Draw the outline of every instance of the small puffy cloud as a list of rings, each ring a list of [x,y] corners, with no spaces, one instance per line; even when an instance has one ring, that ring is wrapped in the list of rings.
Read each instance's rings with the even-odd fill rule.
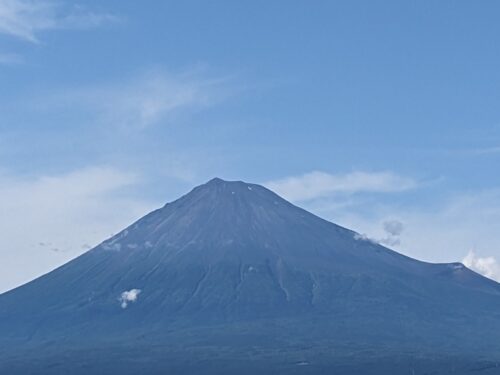
[[[399,236],[403,232],[404,226],[402,222],[397,220],[391,220],[389,221],[385,221],[383,224],[384,230],[390,235],[395,236]]]
[[[367,240],[369,239],[367,235],[365,234],[358,233],[354,233],[354,239],[357,240]]]
[[[131,290],[123,292],[120,297],[119,300],[123,309],[127,308],[129,303],[134,303],[136,302],[141,291],[140,289],[131,289]]]
[[[388,236],[377,241],[381,244],[390,247],[399,246],[401,243],[401,241],[399,237]]]
[[[378,241],[380,243],[387,246],[397,246],[401,244],[401,239],[400,237],[404,229],[404,225],[401,221],[395,220],[383,221],[383,228],[386,234],[386,236]]]
[[[500,282],[500,263],[493,257],[481,257],[477,255],[474,251],[470,251],[467,255],[462,261],[463,264],[472,270],[484,276],[494,280]]]
[[[294,176],[267,182],[265,186],[286,198],[292,201],[306,201],[329,196],[340,193],[349,194],[364,192],[370,192],[385,193],[406,191],[417,187],[417,183],[413,179],[401,176],[391,172],[364,172],[360,171],[343,174],[331,174],[320,171],[315,171],[298,176]]]
[[[370,242],[374,244],[378,244],[379,242],[379,241],[368,236],[367,234],[363,233],[354,233],[354,236],[353,236],[356,241],[365,241]]]
[[[114,15],[97,13],[90,11],[80,6],[71,6],[60,1],[38,0],[0,0],[0,33],[10,35],[20,39],[34,43],[39,43],[38,35],[40,32],[58,29],[83,29],[97,27],[103,24],[115,21],[119,19]]]
[[[401,241],[400,236],[404,229],[404,224],[397,220],[391,220],[383,222],[383,228],[385,232],[385,236],[379,239],[370,237],[366,234],[354,233],[354,239],[356,240],[369,241],[373,243],[381,244],[387,246],[396,246],[400,245]]]

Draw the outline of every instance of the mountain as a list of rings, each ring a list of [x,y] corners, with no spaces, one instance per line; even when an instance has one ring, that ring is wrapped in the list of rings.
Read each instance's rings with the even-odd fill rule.
[[[500,284],[480,276],[459,263],[435,264],[418,261],[362,238],[356,233],[327,221],[293,205],[260,185],[214,179],[177,200],[147,215],[115,236],[63,266],[29,283],[0,296],[0,374],[19,374],[248,374],[388,374],[500,374]]]

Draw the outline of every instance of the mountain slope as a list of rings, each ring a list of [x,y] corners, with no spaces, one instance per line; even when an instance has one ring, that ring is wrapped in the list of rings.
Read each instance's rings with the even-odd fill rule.
[[[214,179],[179,199],[149,214],[120,233],[85,254],[41,278],[0,296],[0,339],[11,347],[0,352],[5,370],[29,373],[30,366],[18,359],[18,351],[47,367],[55,361],[62,367],[60,350],[75,363],[93,367],[88,363],[99,363],[103,373],[113,373],[130,358],[128,351],[135,346],[149,353],[150,371],[200,371],[200,364],[214,366],[214,374],[232,370],[253,351],[259,353],[251,362],[276,371],[322,371],[333,366],[330,360],[353,356],[355,362],[375,371],[385,371],[392,366],[416,366],[413,352],[423,356],[422,363],[432,363],[435,351],[451,358],[436,366],[450,366],[463,360],[462,369],[476,362],[478,352],[485,356],[483,367],[489,370],[500,341],[500,285],[473,272],[460,264],[430,264],[411,259],[370,241],[357,239],[356,233],[321,219],[289,203],[262,186]],[[384,364],[380,369],[368,364],[371,357]],[[103,358],[89,349],[102,347],[99,353],[109,353]],[[316,358],[317,366],[305,360],[301,356]],[[214,354],[227,353],[215,361]],[[133,339],[134,345],[123,345]]]

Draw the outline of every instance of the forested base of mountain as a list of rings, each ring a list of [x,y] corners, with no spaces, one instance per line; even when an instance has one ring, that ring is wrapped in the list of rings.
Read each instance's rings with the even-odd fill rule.
[[[78,347],[62,347],[48,345],[41,348],[34,348],[15,353],[4,353],[0,358],[0,373],[14,375],[37,374],[45,375],[60,374],[76,375],[85,374],[105,375],[118,374],[126,375],[139,374],[159,375],[168,374],[207,375],[285,374],[289,375],[298,374],[386,375],[391,374],[454,374],[458,375],[475,374],[500,374],[499,362],[485,358],[463,358],[458,355],[434,356],[415,353],[400,354],[371,349],[347,351],[345,347],[337,352],[334,348],[313,348],[291,347],[285,348],[251,347],[235,348],[231,346],[222,347],[200,346],[183,348],[159,345],[143,345],[130,342],[117,345],[90,348]]]
[[[132,327],[121,334],[105,335],[101,332],[79,331],[70,337],[46,340],[35,335],[30,339],[0,341],[0,374],[23,375],[28,374],[55,375],[63,374],[74,375],[93,374],[110,375],[118,374],[221,375],[330,374],[350,375],[449,374],[466,375],[481,374],[500,374],[500,352],[498,346],[486,334],[482,347],[476,342],[467,342],[466,338],[474,336],[465,328],[450,340],[450,336],[443,337],[431,336],[422,331],[418,338],[418,330],[411,336],[402,336],[397,332],[383,334],[383,326],[366,333],[361,323],[357,329],[342,329],[333,321],[315,320],[313,316],[297,320],[266,320],[255,322],[236,322],[221,325],[190,327],[176,325],[169,328],[164,327],[141,334]]]

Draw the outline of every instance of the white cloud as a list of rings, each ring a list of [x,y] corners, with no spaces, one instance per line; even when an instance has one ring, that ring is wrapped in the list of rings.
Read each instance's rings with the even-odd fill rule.
[[[345,193],[349,194],[361,192],[379,192],[383,193],[398,192],[416,188],[417,184],[413,179],[397,175],[391,172],[363,172],[359,171],[346,174],[330,174],[319,171],[315,171],[299,176],[295,176],[268,182],[264,185],[278,194],[292,201],[306,201],[328,196],[338,193]]]
[[[38,35],[40,32],[57,29],[82,29],[96,27],[109,22],[113,22],[118,19],[116,16],[108,14],[100,14],[89,11],[80,6],[70,6],[60,1],[42,0],[0,0],[0,33],[7,34],[30,42],[39,43]]]
[[[500,265],[494,257],[479,257],[474,251],[470,251],[467,255],[462,261],[463,264],[472,270],[484,276],[497,281],[500,282]]]
[[[64,263],[87,250],[90,245],[96,245],[132,222],[158,206],[133,196],[129,191],[140,184],[140,176],[105,166],[98,166],[76,170],[72,172],[58,175],[23,178],[0,173],[0,225],[3,245],[0,249],[0,292],[21,284]]]
[[[131,290],[123,292],[120,297],[119,300],[123,309],[127,308],[129,303],[133,303],[136,302],[141,291],[140,289],[131,289]]]
[[[66,89],[49,97],[44,97],[40,104],[47,109],[73,108],[84,111],[95,117],[97,122],[104,125],[111,125],[127,129],[144,128],[162,122],[169,122],[175,117],[187,111],[193,112],[210,106],[222,98],[224,95],[226,78],[206,78],[193,71],[176,74],[172,74],[160,69],[150,71],[125,81],[71,89]]]

